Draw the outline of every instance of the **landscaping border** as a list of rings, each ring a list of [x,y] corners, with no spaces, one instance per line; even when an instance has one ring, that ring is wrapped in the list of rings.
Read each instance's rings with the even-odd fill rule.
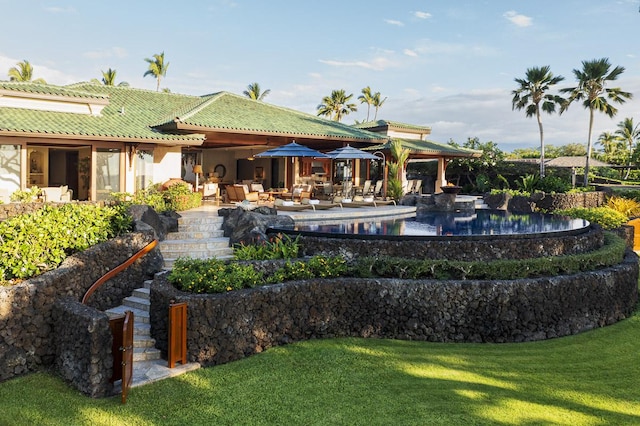
[[[210,365],[226,363],[260,352],[270,347],[308,339],[355,336],[443,342],[520,342],[546,339],[569,335],[614,323],[631,315],[638,301],[638,256],[629,250],[622,263],[613,267],[574,275],[515,280],[487,281],[478,280],[456,281],[382,279],[316,279],[272,285],[220,294],[197,295],[180,292],[168,282],[167,274],[157,274],[151,288],[151,332],[157,342],[156,347],[167,353],[167,311],[170,303],[185,301],[188,305],[187,346],[188,360]]]

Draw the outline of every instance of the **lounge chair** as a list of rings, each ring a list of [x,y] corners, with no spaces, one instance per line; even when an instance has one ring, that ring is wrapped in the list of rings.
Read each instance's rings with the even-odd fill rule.
[[[383,180],[378,180],[375,185],[373,193],[374,197],[382,197],[382,194]]]
[[[373,192],[371,187],[372,181],[370,180],[365,180],[362,191],[362,195],[365,196],[369,195]]]
[[[322,202],[319,200],[312,200],[308,199],[304,198],[306,199],[302,199],[301,204],[304,205],[308,205],[312,206],[314,210],[325,210],[330,209],[336,207],[341,207],[342,209],[342,204],[340,203],[328,202]]]
[[[418,194],[422,193],[421,192],[422,182],[422,180],[415,180],[414,188],[413,189],[413,193]]]
[[[281,198],[299,202],[300,201],[305,198],[310,199],[312,194],[312,186],[305,184],[297,184],[293,186],[291,193],[282,193]]]
[[[274,203],[274,207],[279,211],[294,211],[313,210],[312,205],[308,204],[296,204],[291,201],[288,201],[280,199],[276,199]]]
[[[256,204],[259,200],[259,192],[249,192],[247,185],[241,185],[235,184],[233,185],[227,185],[226,189],[227,193],[227,201],[231,203],[236,202],[241,202],[246,200],[250,202],[255,202]]]

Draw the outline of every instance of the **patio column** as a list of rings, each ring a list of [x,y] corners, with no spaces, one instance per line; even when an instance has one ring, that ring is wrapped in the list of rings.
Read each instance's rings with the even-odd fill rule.
[[[434,193],[442,193],[441,187],[447,185],[447,181],[445,175],[447,163],[446,158],[442,157],[438,157],[438,165]]]

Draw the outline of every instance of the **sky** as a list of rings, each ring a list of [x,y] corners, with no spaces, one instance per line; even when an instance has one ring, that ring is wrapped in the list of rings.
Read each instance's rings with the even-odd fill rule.
[[[555,89],[575,86],[574,69],[581,69],[584,60],[608,58],[612,65],[625,67],[625,71],[613,85],[634,94],[613,119],[601,113],[595,116],[594,139],[603,131],[614,131],[618,122],[629,116],[640,122],[640,0],[395,0],[325,0],[321,2],[294,0],[184,0],[180,2],[66,0],[0,1],[4,19],[0,28],[0,80],[8,80],[7,70],[26,59],[34,66],[34,78],[43,78],[50,84],[62,85],[102,78],[102,70],[116,69],[116,82],[127,81],[132,87],[156,90],[155,78],[143,76],[149,65],[143,60],[163,51],[170,67],[160,86],[176,93],[200,95],[224,91],[240,94],[253,82],[271,91],[264,101],[315,115],[319,104],[337,88],[349,93],[359,109],[342,119],[347,124],[367,119],[367,106],[357,99],[366,86],[386,99],[376,118],[432,127],[431,140],[445,143],[451,140],[463,144],[470,136],[497,143],[502,150],[539,147],[539,132],[535,118],[526,118],[524,111],[512,111],[512,91],[517,88],[514,78],[524,78],[527,68],[549,65],[553,74],[566,77]],[[557,146],[573,143],[587,143],[589,113],[580,104],[574,104],[562,115],[543,115],[545,143]]]

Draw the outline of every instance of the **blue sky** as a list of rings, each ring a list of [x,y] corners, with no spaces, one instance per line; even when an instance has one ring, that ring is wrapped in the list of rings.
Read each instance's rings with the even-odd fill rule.
[[[581,61],[605,57],[627,69],[616,85],[634,94],[634,99],[623,106],[613,120],[601,114],[596,117],[594,133],[611,130],[626,116],[640,122],[640,0],[559,0],[513,1],[449,0],[413,1],[327,0],[320,2],[273,0],[225,0],[166,2],[134,1],[0,1],[4,18],[0,30],[0,79],[8,79],[6,72],[20,60],[27,59],[34,65],[35,76],[60,85],[101,77],[101,70],[117,69],[117,81],[126,80],[133,87],[155,90],[155,80],[143,76],[148,64],[143,60],[163,51],[170,64],[163,86],[174,92],[201,95],[223,90],[240,94],[253,81],[272,91],[265,101],[313,114],[324,96],[339,88],[351,93],[359,108],[342,121],[349,124],[366,119],[366,107],[356,100],[365,85],[387,98],[377,117],[432,127],[432,140],[464,142],[468,136],[496,142],[505,150],[539,146],[536,119],[526,118],[523,111],[511,111],[511,91],[517,87],[513,78],[523,78],[527,67],[550,65],[553,72],[567,78],[559,87],[574,86],[573,68],[581,68]],[[589,113],[576,103],[562,116],[543,116],[547,144],[586,143]]]

